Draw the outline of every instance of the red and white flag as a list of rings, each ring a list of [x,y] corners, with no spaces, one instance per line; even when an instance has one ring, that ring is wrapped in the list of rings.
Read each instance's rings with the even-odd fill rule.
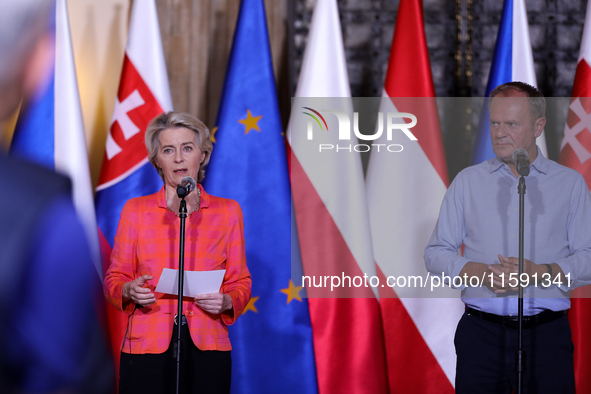
[[[354,150],[318,152],[318,143],[344,145],[339,139],[339,115],[349,116],[353,110],[338,11],[336,0],[318,0],[315,7],[293,106],[288,137],[291,149],[291,182],[304,275],[320,278],[323,274],[362,278],[364,274],[375,277],[376,269],[372,254],[361,158]],[[378,300],[370,287],[340,288],[340,292],[330,293],[330,286],[310,287],[304,282],[308,297],[319,389],[319,393],[384,393],[388,391],[383,338]],[[294,121],[304,121],[315,117],[319,123],[308,123],[315,128],[313,140],[316,149],[311,149],[306,138],[306,127],[296,127]],[[323,102],[326,106],[314,108],[314,102]],[[336,107],[343,111],[339,114],[328,112]],[[335,298],[336,293],[345,298]]]
[[[401,112],[415,115],[418,123],[410,130],[418,140],[414,141],[401,132],[394,132],[390,141],[385,132],[374,144],[398,144],[404,146],[401,152],[391,153],[384,149],[371,152],[366,183],[374,254],[382,281],[387,277],[427,276],[423,254],[437,220],[441,203],[449,183],[424,29],[422,0],[401,0],[399,7],[380,112],[384,114]],[[411,291],[403,294],[402,289],[386,287],[379,290],[388,363],[388,373],[391,392],[453,393],[456,360],[453,339],[455,329],[464,309],[457,293],[454,298],[394,298],[414,295]]]
[[[162,187],[162,182],[157,173],[148,160],[148,155],[144,141],[144,134],[150,120],[162,112],[172,110],[172,103],[158,21],[156,5],[154,0],[133,1],[131,14],[128,41],[125,54],[119,88],[116,99],[96,194],[96,205],[100,244],[103,261],[103,271],[107,270],[121,211],[125,203],[131,198],[154,193]],[[120,350],[127,323],[127,316],[109,304],[106,309],[112,350],[116,366],[118,367]]]
[[[591,3],[588,3],[580,51],[567,119],[560,151],[559,163],[574,169],[583,175],[589,188],[591,189]],[[574,361],[576,388],[577,392],[582,393],[591,392],[591,376],[588,372],[591,368],[591,338],[589,334],[591,330],[591,286],[585,286],[574,290],[571,294],[571,307],[569,318],[571,325],[573,342],[575,346]]]

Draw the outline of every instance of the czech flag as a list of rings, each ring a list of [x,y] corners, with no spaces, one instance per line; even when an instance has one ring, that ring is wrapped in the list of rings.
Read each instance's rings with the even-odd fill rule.
[[[527,16],[524,0],[505,0],[487,86],[484,97],[489,97],[491,91],[499,85],[504,83],[516,81],[524,82],[537,88],[534,64],[531,46]],[[488,103],[486,99],[482,108],[478,133],[472,155],[471,164],[477,164],[494,157],[490,136]],[[544,131],[536,141],[544,156],[548,157]]]

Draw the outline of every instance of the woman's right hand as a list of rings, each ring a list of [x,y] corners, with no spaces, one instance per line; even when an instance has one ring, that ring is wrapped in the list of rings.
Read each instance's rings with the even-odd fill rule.
[[[137,304],[142,306],[146,306],[157,302],[154,295],[149,288],[143,287],[147,281],[153,279],[153,276],[149,275],[143,275],[130,282],[124,284],[122,291],[123,301],[125,302],[130,300]]]

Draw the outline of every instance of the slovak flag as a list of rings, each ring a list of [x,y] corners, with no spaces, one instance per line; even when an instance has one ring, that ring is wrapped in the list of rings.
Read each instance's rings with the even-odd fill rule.
[[[145,131],[151,119],[163,112],[172,110],[172,104],[158,21],[156,5],[154,0],[133,1],[128,39],[118,92],[116,99],[96,194],[96,204],[100,243],[103,260],[103,273],[107,270],[121,211],[125,203],[132,198],[157,192],[162,186],[162,181],[157,172],[149,162],[144,140]],[[109,304],[106,308],[112,349],[116,366],[118,366],[120,348],[127,322],[128,317]]]
[[[499,85],[508,82],[519,81],[537,87],[527,16],[524,0],[505,0],[487,86],[484,97],[489,97],[491,91]],[[494,157],[490,135],[488,106],[486,99],[481,110],[480,124],[472,156],[471,164],[477,164]],[[536,142],[544,156],[548,158],[545,136],[545,131],[537,138]]]
[[[50,168],[69,177],[72,182],[73,201],[78,215],[83,225],[97,272],[101,275],[100,259],[92,185],[89,168],[86,142],[69,27],[66,0],[56,0],[54,12],[53,27],[55,35],[55,52],[53,70],[48,82],[31,102],[26,110],[19,115],[9,154],[28,159]]]

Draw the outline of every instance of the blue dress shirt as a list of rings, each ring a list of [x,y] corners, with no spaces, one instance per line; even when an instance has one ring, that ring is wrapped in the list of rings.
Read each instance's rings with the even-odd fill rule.
[[[573,288],[591,284],[591,197],[584,178],[577,172],[545,158],[538,148],[538,155],[530,168],[530,175],[526,177],[524,247],[524,258],[539,264],[557,263],[570,279],[570,284],[555,285],[545,288],[541,286],[542,278],[538,278],[538,286],[527,286],[524,291],[524,315],[532,315],[547,310],[559,311],[570,308],[569,293]],[[470,261],[490,265],[499,263],[497,254],[507,257],[518,257],[519,225],[519,196],[517,191],[518,181],[507,164],[495,158],[465,169],[456,176],[444,198],[436,226],[424,254],[427,270],[436,275],[458,276],[466,263]],[[517,292],[496,294],[485,286],[462,286],[457,287],[462,291],[462,299],[468,307],[499,315],[517,315]],[[465,244],[464,256],[458,255],[458,249]]]

